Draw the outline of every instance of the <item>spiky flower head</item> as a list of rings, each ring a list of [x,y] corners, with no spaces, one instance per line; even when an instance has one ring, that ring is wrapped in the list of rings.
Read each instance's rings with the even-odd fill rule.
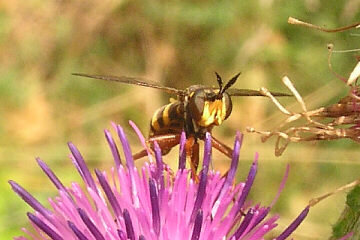
[[[85,186],[73,182],[70,187],[65,187],[48,166],[37,157],[37,162],[58,190],[59,196],[49,200],[52,209],[46,208],[29,193],[14,181],[8,181],[15,192],[36,211],[27,214],[33,227],[33,231],[23,229],[28,237],[16,237],[17,240],[32,239],[44,239],[65,240],[78,239],[114,240],[139,239],[168,240],[187,239],[196,240],[245,239],[249,240],[262,239],[277,226],[278,215],[269,216],[269,212],[279,195],[285,183],[289,169],[288,167],[274,200],[269,206],[251,205],[247,198],[255,178],[258,166],[257,154],[245,182],[233,184],[238,164],[242,135],[237,133],[235,138],[233,155],[230,169],[224,178],[219,172],[208,169],[212,156],[211,135],[207,132],[205,140],[203,166],[198,176],[199,181],[194,181],[191,177],[191,171],[185,167],[185,146],[186,138],[183,132],[180,143],[179,168],[175,173],[163,162],[160,148],[155,142],[155,162],[149,154],[150,161],[145,163],[139,172],[135,167],[130,147],[123,130],[119,125],[113,125],[120,139],[127,165],[123,165],[117,146],[109,131],[105,130],[105,136],[110,147],[116,165],[108,173],[95,169],[95,179],[91,174],[82,156],[73,143],[68,143],[71,154],[71,159],[84,182]],[[275,239],[285,239],[297,228],[309,211],[308,206],[292,224]],[[144,138],[134,124],[132,125],[145,146]]]

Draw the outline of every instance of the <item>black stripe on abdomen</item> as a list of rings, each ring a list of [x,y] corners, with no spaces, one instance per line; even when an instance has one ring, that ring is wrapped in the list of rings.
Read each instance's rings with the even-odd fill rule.
[[[166,105],[162,107],[157,110],[156,111],[153,116],[150,124],[151,126],[151,131],[150,135],[153,135],[171,133],[177,132],[183,127],[184,111],[184,106],[182,102],[177,101]]]

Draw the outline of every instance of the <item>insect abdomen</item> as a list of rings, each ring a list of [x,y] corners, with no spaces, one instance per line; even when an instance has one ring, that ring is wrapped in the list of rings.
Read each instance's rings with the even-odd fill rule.
[[[161,134],[178,133],[183,129],[184,125],[184,106],[183,102],[175,101],[164,106],[158,109],[154,114],[151,120],[150,125],[150,136],[160,135]]]

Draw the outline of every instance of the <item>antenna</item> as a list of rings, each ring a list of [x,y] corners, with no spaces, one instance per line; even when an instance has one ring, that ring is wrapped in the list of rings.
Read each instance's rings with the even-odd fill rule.
[[[234,76],[234,77],[229,80],[223,89],[221,89],[219,93],[221,94],[223,93],[234,84],[241,73],[240,71],[239,73]]]
[[[219,87],[219,93],[223,92],[222,91],[223,84],[221,76],[216,72],[215,72],[217,79],[217,80]]]

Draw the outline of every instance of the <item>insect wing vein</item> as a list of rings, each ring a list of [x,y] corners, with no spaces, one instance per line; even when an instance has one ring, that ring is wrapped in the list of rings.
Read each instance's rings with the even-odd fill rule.
[[[259,91],[258,90],[244,89],[240,89],[232,88],[225,91],[231,96],[261,96],[265,97],[265,95]],[[290,94],[276,92],[272,92],[270,93],[274,96],[293,96]]]
[[[123,76],[115,76],[95,75],[79,73],[73,73],[72,75],[80,76],[85,77],[103,80],[108,81],[113,81],[128,84],[138,85],[141,86],[153,88],[165,91],[166,92],[172,94],[183,95],[186,93],[182,90],[181,90],[174,88],[162,86],[152,82],[138,78],[129,77]]]

